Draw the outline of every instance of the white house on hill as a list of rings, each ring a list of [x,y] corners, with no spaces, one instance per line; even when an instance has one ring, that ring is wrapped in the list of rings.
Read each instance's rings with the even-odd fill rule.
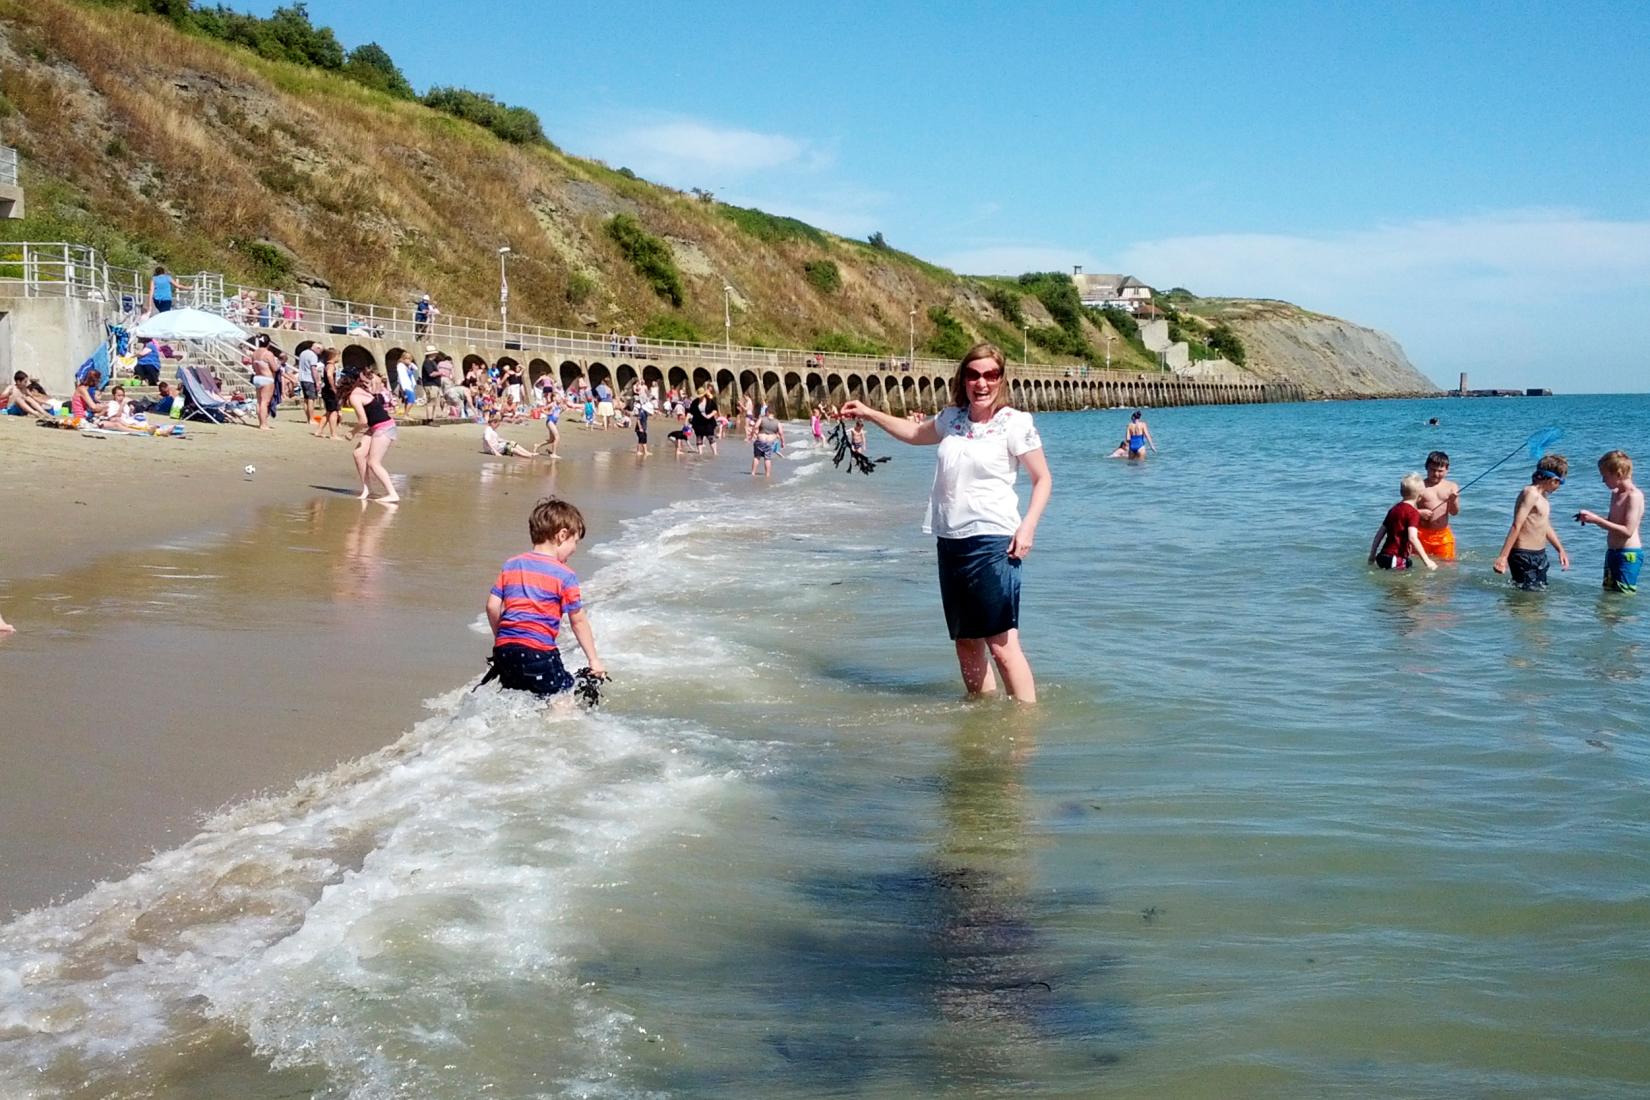
[[[1101,308],[1120,308],[1133,313],[1152,301],[1152,289],[1132,276],[1120,274],[1083,274],[1080,268],[1075,268],[1073,277],[1083,305]]]

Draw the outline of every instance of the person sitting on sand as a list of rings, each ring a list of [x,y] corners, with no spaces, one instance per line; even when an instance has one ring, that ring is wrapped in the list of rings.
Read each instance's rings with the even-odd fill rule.
[[[485,452],[491,455],[527,458],[535,457],[538,453],[538,447],[528,448],[512,440],[502,439],[497,430],[502,422],[501,413],[493,412],[488,417],[484,425],[483,442]]]
[[[104,415],[104,406],[96,397],[96,391],[102,384],[102,373],[94,368],[83,375],[77,384],[71,399],[71,410],[73,421],[78,424]]]
[[[31,389],[29,376],[23,371],[15,371],[12,382],[0,396],[5,404],[4,412],[9,415],[18,416],[48,417],[52,415],[44,403],[38,399]]]
[[[1389,509],[1370,546],[1368,562],[1388,570],[1406,570],[1412,568],[1411,551],[1431,570],[1436,568],[1419,537],[1420,515],[1414,503],[1422,491],[1424,481],[1419,474],[1411,473],[1402,479],[1400,485],[1401,500]]]

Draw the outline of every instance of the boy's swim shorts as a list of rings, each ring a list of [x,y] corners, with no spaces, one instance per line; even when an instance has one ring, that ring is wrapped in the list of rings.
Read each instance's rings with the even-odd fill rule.
[[[1524,590],[1540,590],[1547,587],[1549,562],[1546,548],[1536,550],[1515,549],[1509,554],[1508,561],[1511,578],[1515,586]]]
[[[496,675],[504,689],[527,691],[540,696],[547,696],[570,690],[574,685],[573,677],[564,669],[559,650],[541,650],[519,645],[494,646],[490,663],[492,667],[487,679]]]
[[[1400,557],[1383,553],[1377,555],[1375,560],[1378,568],[1389,570],[1405,570],[1411,568],[1411,559],[1404,557]]]
[[[1631,594],[1636,593],[1644,555],[1643,548],[1608,549],[1605,558],[1603,588],[1607,591]]]
[[[1421,544],[1431,558],[1440,561],[1452,561],[1456,559],[1455,540],[1452,528],[1446,527],[1431,529],[1423,527],[1417,528],[1418,536]]]

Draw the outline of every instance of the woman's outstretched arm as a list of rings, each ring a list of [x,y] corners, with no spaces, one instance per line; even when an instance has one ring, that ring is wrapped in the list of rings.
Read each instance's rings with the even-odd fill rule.
[[[932,417],[919,422],[914,422],[879,411],[856,400],[850,400],[841,407],[842,418],[861,417],[870,421],[899,441],[915,445],[937,445],[940,441],[940,436]]]

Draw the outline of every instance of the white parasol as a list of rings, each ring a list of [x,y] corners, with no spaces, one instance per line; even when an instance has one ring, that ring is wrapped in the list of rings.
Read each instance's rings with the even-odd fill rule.
[[[247,338],[247,333],[239,327],[219,316],[202,310],[187,308],[157,313],[132,329],[135,335],[146,338],[188,340],[203,340],[216,338],[243,340]]]

